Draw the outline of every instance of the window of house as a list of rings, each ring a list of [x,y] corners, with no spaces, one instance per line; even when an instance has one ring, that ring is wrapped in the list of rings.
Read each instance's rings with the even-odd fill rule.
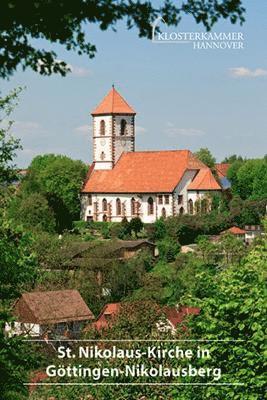
[[[164,196],[160,195],[158,197],[158,204],[163,204],[163,197]]]
[[[162,218],[165,219],[166,217],[166,210],[163,206],[161,213]]]
[[[92,195],[88,195],[88,205],[91,206],[92,204]]]
[[[107,216],[108,215],[104,214],[102,220],[103,218],[103,222],[107,222]]]
[[[179,210],[179,214],[182,215],[184,214],[184,209],[182,206]]]
[[[164,197],[165,201],[165,204],[169,204],[169,195],[165,195]]]
[[[201,202],[201,212],[202,214],[206,214],[208,211],[208,203],[207,199],[203,199]]]
[[[102,161],[105,159],[105,154],[102,150],[100,157]]]
[[[178,202],[179,206],[181,204],[183,204],[183,195],[178,195]]]
[[[126,129],[127,123],[125,119],[122,119],[120,123],[120,135],[123,136],[126,134]]]
[[[152,197],[149,197],[148,200],[148,215],[153,215],[154,213],[154,202]]]
[[[195,207],[196,213],[200,213],[200,200],[196,200],[195,205]]]
[[[135,200],[133,197],[131,200],[131,215],[135,215]]]
[[[193,208],[193,202],[191,198],[188,202],[188,210],[189,214],[193,214],[194,209]]]
[[[102,120],[100,122],[100,135],[103,136],[105,135],[105,122],[106,121]]]
[[[121,207],[121,201],[118,197],[116,200],[116,215],[121,215],[122,208]]]
[[[103,212],[107,211],[107,200],[104,198],[102,201],[102,210]]]

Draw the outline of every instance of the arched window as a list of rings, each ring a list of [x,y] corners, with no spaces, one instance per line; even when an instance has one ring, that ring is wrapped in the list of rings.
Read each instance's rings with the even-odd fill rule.
[[[179,214],[182,215],[184,214],[184,209],[182,206],[179,210]]]
[[[163,207],[161,211],[161,215],[164,220],[166,217],[166,209]]]
[[[105,213],[103,216],[103,221],[106,222],[107,222],[107,215]]]
[[[131,200],[131,215],[135,215],[135,200],[133,197]]]
[[[188,202],[188,210],[189,214],[193,214],[193,210],[194,212],[193,207],[193,202],[191,198]]]
[[[107,211],[107,200],[104,198],[102,201],[102,211],[105,212]]]
[[[102,161],[105,159],[105,154],[102,150],[100,157]]]
[[[119,215],[117,216],[121,215],[122,212],[121,201],[118,197],[116,200],[116,215]]]
[[[196,200],[195,205],[195,207],[196,213],[200,213],[200,200]]]
[[[103,136],[105,135],[105,122],[106,121],[102,120],[100,122],[100,135]]]
[[[148,200],[148,215],[153,215],[154,213],[154,202],[152,197],[149,197]]]
[[[207,199],[203,199],[201,202],[201,212],[202,214],[206,214],[208,211],[208,203]]]
[[[127,123],[125,119],[121,119],[120,126],[120,135],[123,136],[126,134],[126,129]]]

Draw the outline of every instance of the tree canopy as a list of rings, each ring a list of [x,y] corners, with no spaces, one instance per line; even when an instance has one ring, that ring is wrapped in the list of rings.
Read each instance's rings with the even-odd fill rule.
[[[195,156],[206,165],[211,168],[213,168],[215,164],[216,160],[214,156],[213,156],[208,148],[200,148],[196,153],[195,151]]]
[[[80,161],[76,161],[61,155],[48,154],[35,157],[29,167],[28,172],[25,178],[21,183],[19,195],[24,203],[23,206],[25,212],[25,208],[30,200],[23,200],[30,195],[35,194],[42,194],[47,201],[47,204],[42,199],[42,207],[46,209],[46,216],[52,216],[49,224],[46,223],[50,231],[53,224],[52,220],[55,216],[57,232],[72,226],[72,221],[79,219],[80,208],[79,195],[81,187],[86,175],[87,168],[85,164]],[[40,195],[37,200],[40,202]],[[50,212],[47,206],[50,206]],[[35,206],[33,210],[37,208]]]
[[[232,186],[232,193],[239,196],[243,199],[267,199],[267,161],[264,157],[263,159],[251,159],[242,161],[237,159],[230,167],[227,173],[228,178],[230,179]]]
[[[102,30],[112,29],[116,30],[118,23],[122,20],[126,22],[127,29],[137,28],[140,37],[151,38],[151,23],[159,16],[163,17],[167,25],[177,26],[184,14],[193,16],[197,24],[202,24],[208,31],[220,18],[229,19],[231,23],[243,23],[245,10],[242,4],[242,0],[190,0],[184,1],[179,3],[169,0],[160,0],[158,6],[154,6],[152,1],[131,1],[123,0],[119,2],[112,0],[97,1],[93,0],[77,0],[73,1],[65,0],[58,1],[44,0],[29,0],[25,3],[18,0],[4,0],[1,4],[0,27],[0,77],[7,78],[11,76],[20,65],[23,69],[29,68],[43,75],[60,74],[64,76],[71,69],[67,62],[59,60],[55,51],[50,50],[50,44],[59,44],[69,51],[75,51],[80,55],[84,54],[91,58],[95,56],[96,48],[87,35],[88,25],[95,24]],[[43,50],[43,44],[38,43],[38,39],[47,40],[47,48]]]

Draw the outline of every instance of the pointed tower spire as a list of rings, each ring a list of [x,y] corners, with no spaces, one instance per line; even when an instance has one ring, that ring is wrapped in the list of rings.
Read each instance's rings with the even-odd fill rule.
[[[112,88],[99,105],[93,110],[91,114],[94,116],[95,115],[116,114],[124,114],[135,115],[136,113],[134,110],[118,92],[115,88],[113,83]]]

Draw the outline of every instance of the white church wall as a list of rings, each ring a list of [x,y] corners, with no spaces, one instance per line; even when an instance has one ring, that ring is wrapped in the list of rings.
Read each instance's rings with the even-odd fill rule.
[[[162,194],[162,204],[159,204],[159,196],[155,194],[133,194],[102,194],[92,195],[91,205],[89,205],[88,199],[88,195],[83,195],[81,200],[82,204],[82,218],[85,220],[94,216],[94,203],[98,202],[98,221],[103,221],[104,214],[114,222],[120,222],[124,216],[129,220],[137,215],[132,215],[132,208],[131,203],[132,199],[140,203],[139,214],[140,217],[144,223],[151,223],[162,216],[162,210],[165,209],[166,217],[173,215],[172,213],[173,207],[173,203],[172,194],[168,194],[169,201],[168,203],[165,197],[166,194]],[[122,210],[124,205],[125,212],[120,215],[116,215],[116,201],[118,197],[121,200]],[[148,198],[153,198],[153,214],[149,214]],[[109,215],[109,206],[105,212],[103,209],[103,200],[106,199],[108,205],[111,204],[111,215]]]
[[[179,214],[180,213],[180,209],[183,208],[185,213],[189,212],[188,211],[188,199],[189,201],[188,195],[187,188],[193,179],[197,171],[193,170],[187,170],[184,174],[182,178],[179,183],[175,189],[174,193],[175,205],[174,203],[175,214]],[[183,196],[183,200],[181,204],[178,204],[178,198],[179,194]]]

